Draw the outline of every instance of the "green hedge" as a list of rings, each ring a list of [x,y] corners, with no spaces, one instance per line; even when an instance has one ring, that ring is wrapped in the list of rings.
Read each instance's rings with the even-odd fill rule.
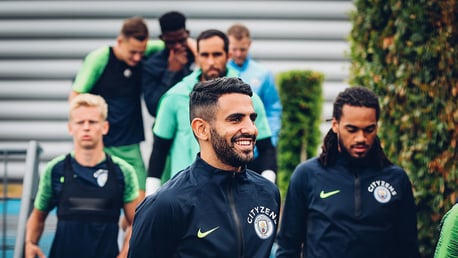
[[[458,139],[458,16],[458,1],[429,0],[382,1],[366,0],[354,0],[356,8],[351,14],[352,29],[350,38],[352,66],[350,84],[367,86],[380,95],[382,108],[380,136],[389,157],[407,171],[413,184],[417,205],[420,251],[424,257],[432,257],[437,239],[440,219],[453,204],[457,195],[458,157],[457,147]]]
[[[301,71],[297,70],[280,73],[277,76],[277,84],[279,89],[280,99],[283,107],[282,118],[282,126],[279,139],[277,151],[278,155],[278,176],[277,181],[283,198],[285,198],[286,191],[288,186],[291,175],[295,167],[301,162],[316,155],[318,146],[321,140],[321,136],[320,129],[322,105],[323,101],[322,94],[322,85],[324,78],[324,74],[313,71]]]

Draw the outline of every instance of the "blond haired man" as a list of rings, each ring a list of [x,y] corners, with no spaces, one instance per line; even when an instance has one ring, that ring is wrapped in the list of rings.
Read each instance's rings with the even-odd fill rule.
[[[122,208],[127,222],[131,225],[135,208],[140,199],[137,178],[133,167],[123,160],[117,157],[108,155],[104,151],[103,136],[107,134],[109,127],[107,120],[107,104],[102,97],[90,94],[82,94],[73,98],[70,104],[68,130],[73,139],[74,149],[71,153],[59,156],[48,163],[40,178],[39,189],[34,204],[34,208],[27,222],[25,250],[26,258],[45,257],[38,244],[44,228],[46,218],[51,210],[56,207],[58,222],[49,257],[124,257],[127,253],[127,244],[122,249],[120,254],[117,242],[120,212]]]

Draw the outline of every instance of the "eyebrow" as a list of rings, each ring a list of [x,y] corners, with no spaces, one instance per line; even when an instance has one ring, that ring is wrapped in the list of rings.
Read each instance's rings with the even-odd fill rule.
[[[343,126],[346,128],[359,129],[365,130],[366,129],[370,129],[371,127],[375,127],[378,125],[376,124],[372,124],[368,126],[364,127],[359,127],[351,124],[347,124]]]

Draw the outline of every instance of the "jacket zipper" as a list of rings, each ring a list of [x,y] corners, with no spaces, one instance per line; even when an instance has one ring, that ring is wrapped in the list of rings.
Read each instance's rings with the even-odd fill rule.
[[[361,193],[360,178],[357,170],[354,173],[354,185],[355,189],[354,193],[355,209],[355,216],[358,217],[361,215]]]
[[[234,198],[234,190],[233,192],[235,181],[235,171],[234,173],[231,182],[228,186],[228,196],[230,208],[234,219],[234,221],[236,228],[238,248],[238,256],[239,258],[243,258],[244,256],[244,245],[243,232],[240,220],[237,213],[236,206]]]

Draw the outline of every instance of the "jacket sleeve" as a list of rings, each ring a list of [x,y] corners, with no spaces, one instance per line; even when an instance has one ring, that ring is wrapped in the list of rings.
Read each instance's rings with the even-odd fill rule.
[[[151,116],[156,117],[158,108],[158,105],[162,95],[176,83],[178,82],[177,77],[180,73],[179,72],[169,71],[167,68],[167,60],[161,60],[161,55],[154,55],[145,60],[143,65],[142,80],[142,91],[147,109]]]
[[[265,78],[261,87],[261,90],[259,95],[264,105],[268,122],[272,133],[272,142],[275,147],[277,145],[281,124],[282,107],[279,96],[272,73],[266,72]]]
[[[161,195],[161,198],[157,198],[158,194],[146,197],[142,203],[137,207],[132,228],[132,235],[129,244],[129,252],[128,257],[133,258],[167,258],[174,257],[177,247],[181,230],[184,222],[186,218],[181,215],[182,211],[179,204],[173,196],[167,196]]]
[[[257,117],[255,121],[255,124],[258,130],[258,133],[257,140],[261,140],[266,138],[270,138],[272,135],[268,122],[264,105],[261,100],[259,96],[255,93],[253,93],[252,100],[254,109],[257,114]]]
[[[418,239],[417,230],[417,226],[416,207],[414,197],[413,198],[412,186],[408,177],[406,173],[403,170],[402,185],[402,198],[400,206],[397,235],[396,236],[398,241],[395,241],[398,243],[399,257],[405,257],[418,258],[420,257]]]
[[[149,161],[148,172],[148,177],[152,177],[156,178],[161,179],[165,165],[167,156],[169,153],[173,140],[165,139],[159,137],[153,133],[153,145],[152,150]]]
[[[285,203],[281,220],[280,230],[277,239],[278,248],[276,254],[276,258],[298,258],[300,257],[302,245],[306,246],[306,237],[308,217],[307,218],[308,210],[307,197],[304,193],[307,191],[306,180],[306,174],[302,166],[298,166],[295,170],[291,178],[286,196]]]
[[[441,228],[440,235],[436,248],[434,257],[437,258],[458,257],[458,204],[455,204],[445,215],[442,220],[441,224]]]
[[[73,83],[72,90],[81,93],[85,93],[90,92],[94,85],[98,80],[105,69],[109,59],[109,46],[104,47],[100,48],[93,51],[86,56],[80,69],[77,74]]]

